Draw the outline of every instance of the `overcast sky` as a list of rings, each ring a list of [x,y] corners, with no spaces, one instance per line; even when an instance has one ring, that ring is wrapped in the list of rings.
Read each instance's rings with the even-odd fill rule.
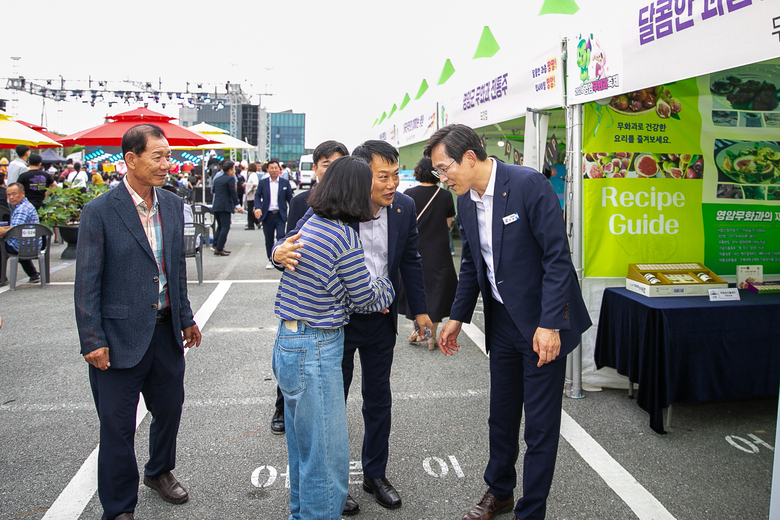
[[[370,129],[375,119],[401,101],[407,91],[413,98],[423,78],[433,87],[447,58],[452,60],[456,71],[472,59],[484,26],[489,25],[502,48],[523,49],[517,42],[527,42],[530,55],[539,51],[532,46],[539,35],[555,36],[571,18],[560,15],[537,16],[544,0],[487,3],[459,0],[440,1],[404,0],[378,3],[352,0],[243,2],[234,0],[177,2],[141,0],[129,2],[38,0],[34,10],[20,1],[4,7],[0,78],[13,77],[12,56],[19,56],[17,72],[30,79],[111,80],[162,81],[162,90],[181,88],[186,81],[224,85],[226,81],[238,82],[258,100],[257,93],[272,93],[261,101],[270,112],[289,110],[307,113],[306,146],[312,148],[325,139],[342,140],[350,149],[365,139],[375,137]],[[70,133],[103,123],[104,117],[136,106],[98,104],[94,107],[76,101],[58,102],[47,100],[43,110],[41,98],[18,93],[18,118],[36,123],[42,122],[53,132]],[[168,104],[165,109],[158,105],[149,107],[176,117],[178,109]],[[583,14],[596,0],[577,0]],[[0,98],[14,98],[12,91],[2,90]],[[76,84],[66,80],[66,88]]]

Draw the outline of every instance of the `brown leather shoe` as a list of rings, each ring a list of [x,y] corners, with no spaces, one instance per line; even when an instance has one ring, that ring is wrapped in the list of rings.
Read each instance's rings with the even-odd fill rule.
[[[132,513],[123,513],[116,517],[115,516],[115,520],[134,520],[134,514]]]
[[[462,520],[490,520],[495,515],[509,512],[513,510],[515,503],[513,496],[504,501],[500,501],[487,490],[481,500],[467,513],[462,518]]]
[[[172,474],[171,472],[165,472],[159,476],[158,480],[152,480],[145,476],[143,481],[145,485],[157,491],[166,502],[177,504],[185,503],[189,498],[188,493]]]

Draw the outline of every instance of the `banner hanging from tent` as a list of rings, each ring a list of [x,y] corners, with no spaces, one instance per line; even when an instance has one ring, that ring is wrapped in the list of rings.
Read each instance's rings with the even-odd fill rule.
[[[763,264],[765,274],[780,274],[780,105],[780,59],[644,89],[584,105],[583,143],[585,271],[587,277],[625,277],[627,264],[700,261],[720,275],[735,274],[737,264]],[[662,102],[665,110],[657,110]]]

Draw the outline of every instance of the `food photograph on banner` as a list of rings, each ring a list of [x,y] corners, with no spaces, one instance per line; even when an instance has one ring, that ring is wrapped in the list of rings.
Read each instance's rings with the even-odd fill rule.
[[[701,137],[702,148],[708,155],[702,196],[704,219],[705,251],[704,263],[722,274],[735,275],[737,265],[755,264],[763,266],[765,274],[780,274],[780,135],[778,127],[780,116],[780,58],[719,72],[697,78],[701,92],[700,105],[703,118]]]

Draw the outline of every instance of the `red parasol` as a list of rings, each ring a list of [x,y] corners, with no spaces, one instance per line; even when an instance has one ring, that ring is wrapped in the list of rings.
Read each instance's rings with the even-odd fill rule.
[[[52,140],[56,141],[62,137],[56,134],[47,131],[45,127],[31,123],[16,119],[14,121],[27,127],[47,137]],[[16,145],[12,144],[0,144],[0,149],[10,149],[15,148]],[[61,147],[62,145],[44,145],[35,146],[34,148],[52,148]]]
[[[186,128],[169,122],[175,118],[143,108],[137,109],[106,117],[110,122],[57,139],[63,146],[85,145],[102,146],[120,146],[123,135],[132,127],[142,123],[151,123],[160,127],[163,131],[170,146],[197,146],[216,142]]]

